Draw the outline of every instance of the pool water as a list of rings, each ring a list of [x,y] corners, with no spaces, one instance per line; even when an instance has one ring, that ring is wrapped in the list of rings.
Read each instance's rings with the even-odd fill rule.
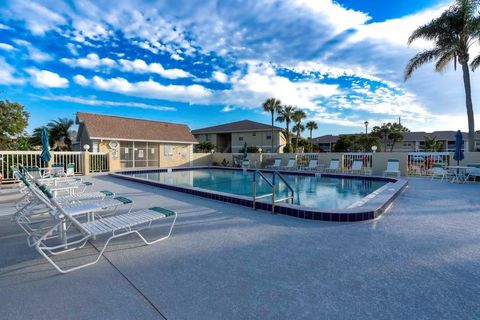
[[[281,173],[294,190],[293,204],[314,208],[329,209],[338,209],[347,208],[364,197],[386,184],[386,182],[363,179],[321,177],[310,175],[300,175]],[[253,172],[246,172],[239,170],[201,169],[184,170],[169,172],[127,173],[131,176],[156,181],[168,185],[192,187],[250,197],[253,195]],[[257,175],[256,188],[257,196],[271,193],[271,186]],[[283,182],[277,180],[276,187],[277,198],[288,196],[288,189]],[[273,178],[271,173],[263,172],[270,182]],[[272,198],[268,197],[259,201],[270,202]]]

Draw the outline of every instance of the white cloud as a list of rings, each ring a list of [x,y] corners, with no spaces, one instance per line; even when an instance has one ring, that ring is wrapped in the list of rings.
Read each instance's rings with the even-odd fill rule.
[[[58,30],[58,26],[67,23],[67,20],[60,14],[51,9],[37,3],[37,2],[25,0],[17,0],[11,1],[11,5],[8,10],[4,10],[3,15],[12,19],[18,19],[18,17],[23,17],[27,26],[34,35],[42,35],[51,30]],[[62,3],[54,2],[57,11],[59,7],[63,7]]]
[[[220,112],[230,112],[236,109],[230,106],[226,106],[220,110],[222,111]]]
[[[191,77],[190,73],[178,68],[170,69],[166,69],[159,63],[152,63],[148,64],[143,60],[139,59],[133,60],[120,59],[119,62],[121,70],[125,72],[142,73],[147,73],[158,74],[165,78],[170,79],[184,78]]]
[[[10,65],[1,57],[0,58],[0,84],[9,85],[17,84],[21,84],[24,83],[24,79],[21,78],[15,75],[15,69]]]
[[[164,100],[171,100],[185,102],[197,102],[206,101],[211,96],[212,92],[208,89],[202,86],[196,84],[183,86],[181,85],[164,85],[152,80],[136,82],[130,82],[124,78],[115,78],[105,79],[95,75],[91,80],[88,80],[89,85],[99,90],[108,91],[133,96],[150,98]]]
[[[34,61],[40,63],[53,60],[53,58],[51,55],[40,50],[34,46],[29,42],[25,40],[19,39],[14,39],[13,42],[18,45],[21,46],[25,47],[27,50],[29,55],[29,59]]]
[[[108,58],[100,58],[96,53],[90,53],[84,58],[73,59],[69,58],[64,58],[60,59],[61,62],[70,66],[74,67],[78,67],[88,69],[94,69],[102,67],[111,68],[116,66],[115,60]]]
[[[220,71],[214,71],[212,75],[213,79],[221,83],[225,83],[228,82],[228,75]]]
[[[175,60],[180,61],[185,59],[178,54],[179,53],[175,53],[170,56],[170,57]]]
[[[65,88],[69,86],[69,81],[65,78],[63,78],[56,73],[46,70],[41,70],[34,68],[28,68],[24,70],[31,76],[32,83],[35,87],[46,88]]]
[[[5,43],[0,43],[0,50],[10,51],[14,51],[17,50],[16,48],[9,44]]]
[[[160,106],[148,104],[137,102],[123,102],[115,101],[99,100],[95,97],[87,98],[77,97],[62,95],[64,96],[41,96],[40,98],[45,100],[56,101],[60,101],[76,103],[85,105],[96,106],[102,106],[125,107],[130,107],[144,109],[148,109],[160,111],[176,111],[176,108],[172,107]]]
[[[12,30],[12,28],[6,25],[0,23],[0,30]]]
[[[91,82],[87,78],[82,75],[75,75],[73,78],[74,82],[82,86],[86,86]]]
[[[329,97],[340,93],[339,86],[335,85],[316,83],[312,81],[293,81],[285,77],[277,75],[275,70],[271,64],[257,64],[250,62],[248,66],[248,72],[244,74],[239,74],[232,76],[231,82],[232,88],[224,91],[218,95],[218,101],[227,102],[235,106],[240,106],[248,108],[257,108],[266,98],[275,97],[279,99],[285,104],[289,104],[303,108],[313,110],[317,110],[321,108],[315,101],[316,99]]]

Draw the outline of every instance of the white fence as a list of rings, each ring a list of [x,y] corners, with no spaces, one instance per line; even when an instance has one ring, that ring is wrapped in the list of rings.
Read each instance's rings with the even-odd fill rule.
[[[90,153],[89,156],[89,172],[93,173],[94,172],[108,172],[109,170],[109,157],[108,153]]]
[[[347,170],[351,170],[354,161],[357,160],[361,160],[364,168],[368,168],[368,169],[372,168],[372,153],[344,153],[342,156],[342,168]]]
[[[13,173],[10,167],[20,164],[27,167],[36,166],[42,168],[48,167],[48,163],[44,162],[40,158],[41,151],[0,151],[0,157],[1,175],[4,181],[14,180]]]
[[[15,180],[11,167],[18,165],[22,165],[26,167],[31,167],[35,166],[46,170],[49,168],[49,164],[40,159],[41,151],[0,151],[0,172],[4,182],[10,182]],[[51,151],[51,155],[50,166],[54,164],[63,164],[65,170],[68,163],[75,163],[75,174],[80,175],[86,174],[85,152],[63,152]],[[109,171],[109,153],[89,153],[89,157],[88,162],[89,166],[88,173],[97,172],[105,172]]]
[[[55,164],[63,164],[64,166],[64,170],[66,170],[66,167],[68,163],[74,163],[75,165],[75,174],[80,175],[84,174],[84,167],[85,169],[84,162],[84,153],[82,152],[52,152],[52,157],[54,165]]]
[[[407,159],[408,165],[408,169],[407,171],[408,175],[412,175],[427,176],[432,174],[434,165],[441,165],[446,166],[450,164],[450,154],[447,152],[417,152],[413,153],[409,153]]]

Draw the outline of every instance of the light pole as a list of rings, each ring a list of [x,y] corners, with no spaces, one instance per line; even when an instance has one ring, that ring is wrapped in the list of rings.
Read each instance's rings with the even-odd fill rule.
[[[368,135],[368,128],[369,122],[367,121],[364,122],[365,128],[365,134]]]

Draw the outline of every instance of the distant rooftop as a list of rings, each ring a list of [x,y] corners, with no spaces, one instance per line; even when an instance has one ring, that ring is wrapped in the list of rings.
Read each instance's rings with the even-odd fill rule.
[[[269,125],[249,120],[242,120],[240,121],[233,122],[194,130],[192,130],[192,134],[200,134],[221,133],[243,132],[254,131],[271,131],[271,125]],[[278,127],[274,127],[274,130],[283,130],[282,128]]]
[[[78,112],[76,120],[77,124],[84,124],[91,139],[109,139],[128,140],[151,141],[174,142],[186,142],[195,143],[198,141],[191,135],[188,125],[172,123],[148,120],[130,118],[106,115]]]

